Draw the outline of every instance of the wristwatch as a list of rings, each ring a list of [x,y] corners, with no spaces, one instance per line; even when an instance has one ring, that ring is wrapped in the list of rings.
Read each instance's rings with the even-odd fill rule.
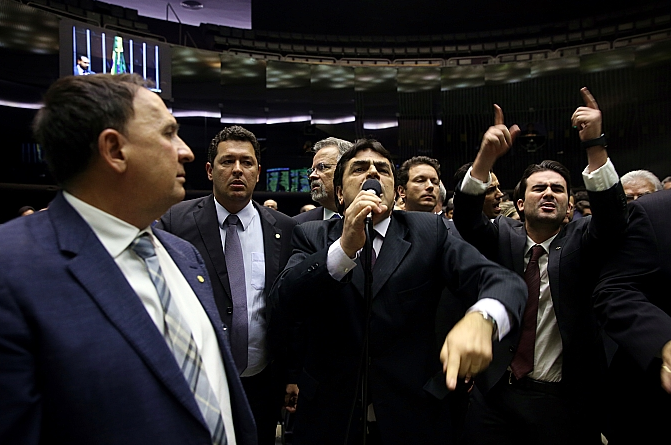
[[[581,147],[582,149],[586,149],[595,146],[600,146],[607,147],[607,142],[604,134],[603,133],[600,137],[593,139],[581,142]]]
[[[479,311],[473,311],[481,314],[485,321],[487,321],[491,323],[493,328],[492,335],[492,340],[497,340],[498,338],[498,328],[496,320],[492,317],[486,312],[481,310],[477,310]]]

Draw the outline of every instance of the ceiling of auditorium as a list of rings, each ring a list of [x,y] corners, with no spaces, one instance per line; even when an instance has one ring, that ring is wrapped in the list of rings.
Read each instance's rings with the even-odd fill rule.
[[[201,23],[210,23],[246,29],[318,34],[355,35],[394,35],[439,34],[511,29],[517,27],[560,22],[616,13],[639,11],[646,8],[671,9],[669,1],[651,0],[639,0],[635,2],[620,0],[611,0],[606,4],[592,0],[564,0],[560,2],[532,0],[411,0],[340,0],[336,2],[320,2],[312,0],[197,0],[203,5],[202,9],[190,10],[180,6],[185,0],[107,0],[106,2],[138,10],[140,15],[177,22],[176,16],[184,23],[197,26]]]

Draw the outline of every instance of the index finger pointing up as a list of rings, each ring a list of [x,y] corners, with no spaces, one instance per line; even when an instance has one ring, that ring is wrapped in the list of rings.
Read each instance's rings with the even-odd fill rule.
[[[494,104],[495,112],[495,125],[504,125],[504,118],[502,110],[497,104]]]
[[[586,87],[583,87],[580,91],[586,106],[590,108],[598,110],[599,108],[597,102]]]

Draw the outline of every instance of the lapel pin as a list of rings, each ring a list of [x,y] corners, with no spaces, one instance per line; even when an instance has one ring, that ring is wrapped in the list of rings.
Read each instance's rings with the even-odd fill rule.
[[[282,236],[278,233],[275,234],[276,239],[278,239]]]
[[[561,249],[561,246],[558,246],[554,249],[559,250]]]
[[[197,279],[200,283],[203,283],[205,281],[203,277],[204,276],[199,275],[198,274]]]

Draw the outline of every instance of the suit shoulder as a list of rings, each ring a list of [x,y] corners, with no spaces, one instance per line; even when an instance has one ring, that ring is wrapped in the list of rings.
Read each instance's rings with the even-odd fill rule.
[[[293,218],[279,211],[270,208],[263,207],[259,209],[263,212],[264,211],[275,219],[277,225],[291,228],[297,224],[297,221]]]
[[[185,213],[195,209],[200,208],[210,199],[212,195],[208,195],[206,196],[192,199],[179,202],[171,207],[167,212],[181,213]]]
[[[323,207],[316,207],[316,208],[303,213],[299,213],[299,214],[292,217],[300,224],[310,221],[323,220]]]

